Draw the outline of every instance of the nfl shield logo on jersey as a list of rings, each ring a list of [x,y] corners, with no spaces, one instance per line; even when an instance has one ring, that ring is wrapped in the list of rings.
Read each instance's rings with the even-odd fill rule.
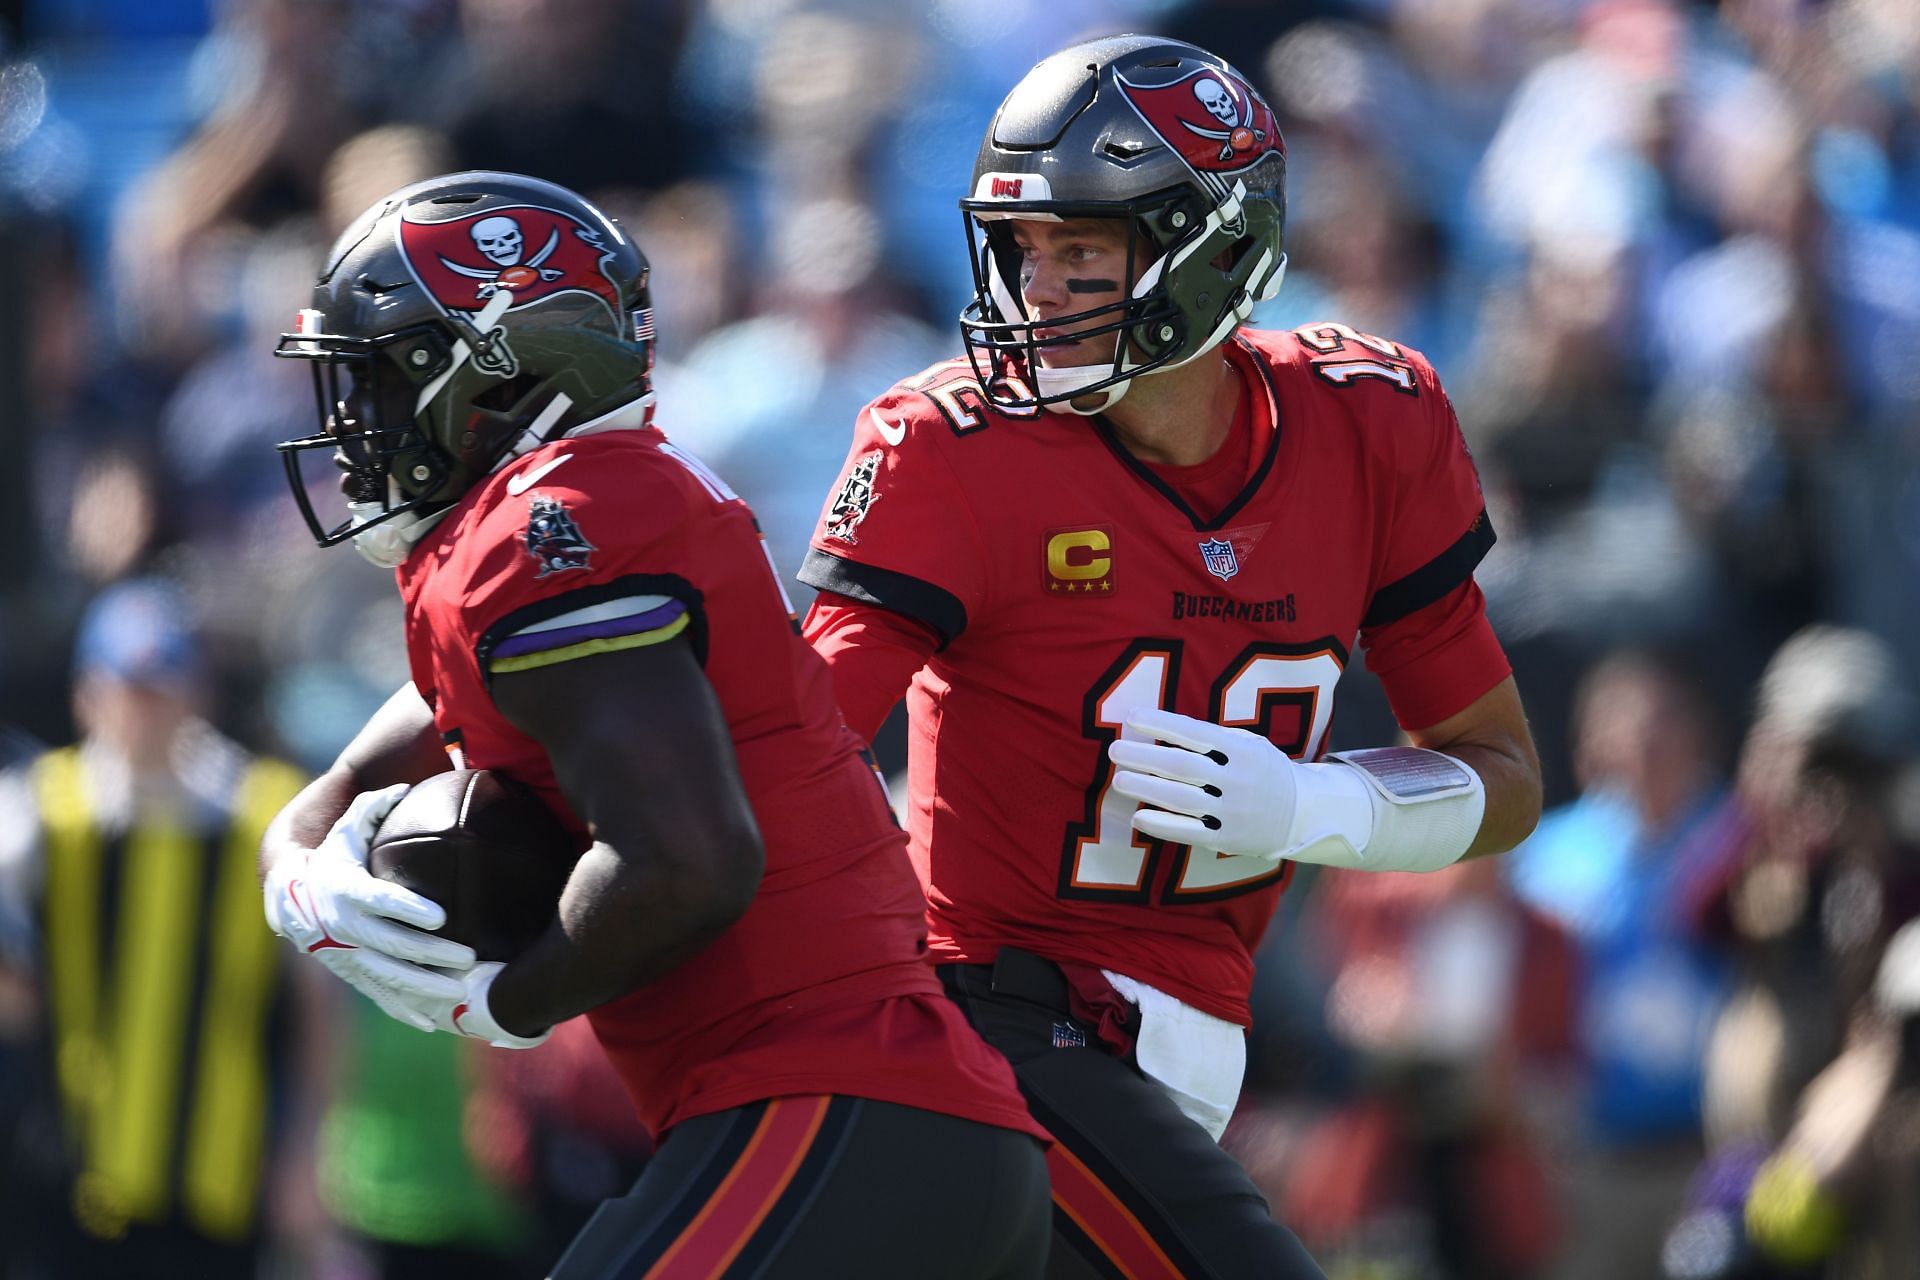
[[[1238,573],[1240,568],[1233,543],[1219,539],[1209,539],[1200,542],[1198,546],[1208,571],[1223,581],[1230,579]]]

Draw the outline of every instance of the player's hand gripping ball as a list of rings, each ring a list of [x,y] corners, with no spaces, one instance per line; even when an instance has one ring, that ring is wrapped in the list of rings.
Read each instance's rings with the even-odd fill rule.
[[[532,789],[486,770],[457,770],[432,777],[412,787],[381,823],[368,849],[370,873],[439,903],[448,918],[437,934],[472,947],[480,961],[509,961],[539,937],[555,917],[560,894],[585,841],[567,830]]]

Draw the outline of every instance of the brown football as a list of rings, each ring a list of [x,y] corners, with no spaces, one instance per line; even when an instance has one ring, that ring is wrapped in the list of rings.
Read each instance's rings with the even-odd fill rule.
[[[473,947],[480,960],[510,960],[534,941],[554,918],[559,896],[585,841],[569,832],[531,788],[485,770],[456,770],[430,777],[412,788],[379,826],[369,849],[369,868],[374,875],[425,896],[445,908],[448,918],[438,934]]]

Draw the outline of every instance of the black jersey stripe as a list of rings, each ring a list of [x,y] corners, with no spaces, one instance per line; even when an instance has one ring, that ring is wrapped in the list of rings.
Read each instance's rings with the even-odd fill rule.
[[[920,621],[932,627],[941,638],[941,649],[964,632],[967,622],[966,608],[959,598],[940,587],[908,574],[842,558],[813,548],[806,555],[798,575],[801,581],[816,588],[882,607]]]
[[[1426,564],[1375,592],[1361,624],[1363,630],[1379,627],[1401,619],[1439,600],[1470,579],[1476,567],[1496,541],[1496,534],[1484,508],[1457,541]]]

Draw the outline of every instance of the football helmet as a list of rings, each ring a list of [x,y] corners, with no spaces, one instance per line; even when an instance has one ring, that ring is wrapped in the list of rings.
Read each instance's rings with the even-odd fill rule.
[[[987,398],[1006,410],[1058,404],[1080,413],[1097,413],[1119,399],[1134,377],[1179,366],[1214,348],[1280,287],[1287,259],[1282,251],[1286,151],[1273,112],[1243,77],[1223,60],[1191,44],[1158,37],[1123,35],[1085,42],[1056,53],[1033,68],[999,107],[977,156],[971,194],[960,202],[972,251],[976,295],[960,316],[962,339]],[[1129,295],[1116,302],[1044,320],[1047,327],[1070,329],[1070,336],[1039,340],[1021,297],[1020,252],[1008,226],[1012,219],[1122,218],[1127,223]],[[1047,345],[1119,333],[1111,363],[1048,369],[1040,358]]]
[[[647,260],[614,222],[582,197],[546,181],[496,171],[439,176],[401,189],[369,208],[334,244],[312,297],[274,354],[311,362],[321,431],[279,444],[290,485],[311,532],[322,547],[352,539],[367,558],[391,567],[471,487],[512,457],[565,434],[642,424],[650,418],[653,335]],[[301,461],[314,450],[327,450],[343,473],[346,517],[330,524],[315,511]]]

